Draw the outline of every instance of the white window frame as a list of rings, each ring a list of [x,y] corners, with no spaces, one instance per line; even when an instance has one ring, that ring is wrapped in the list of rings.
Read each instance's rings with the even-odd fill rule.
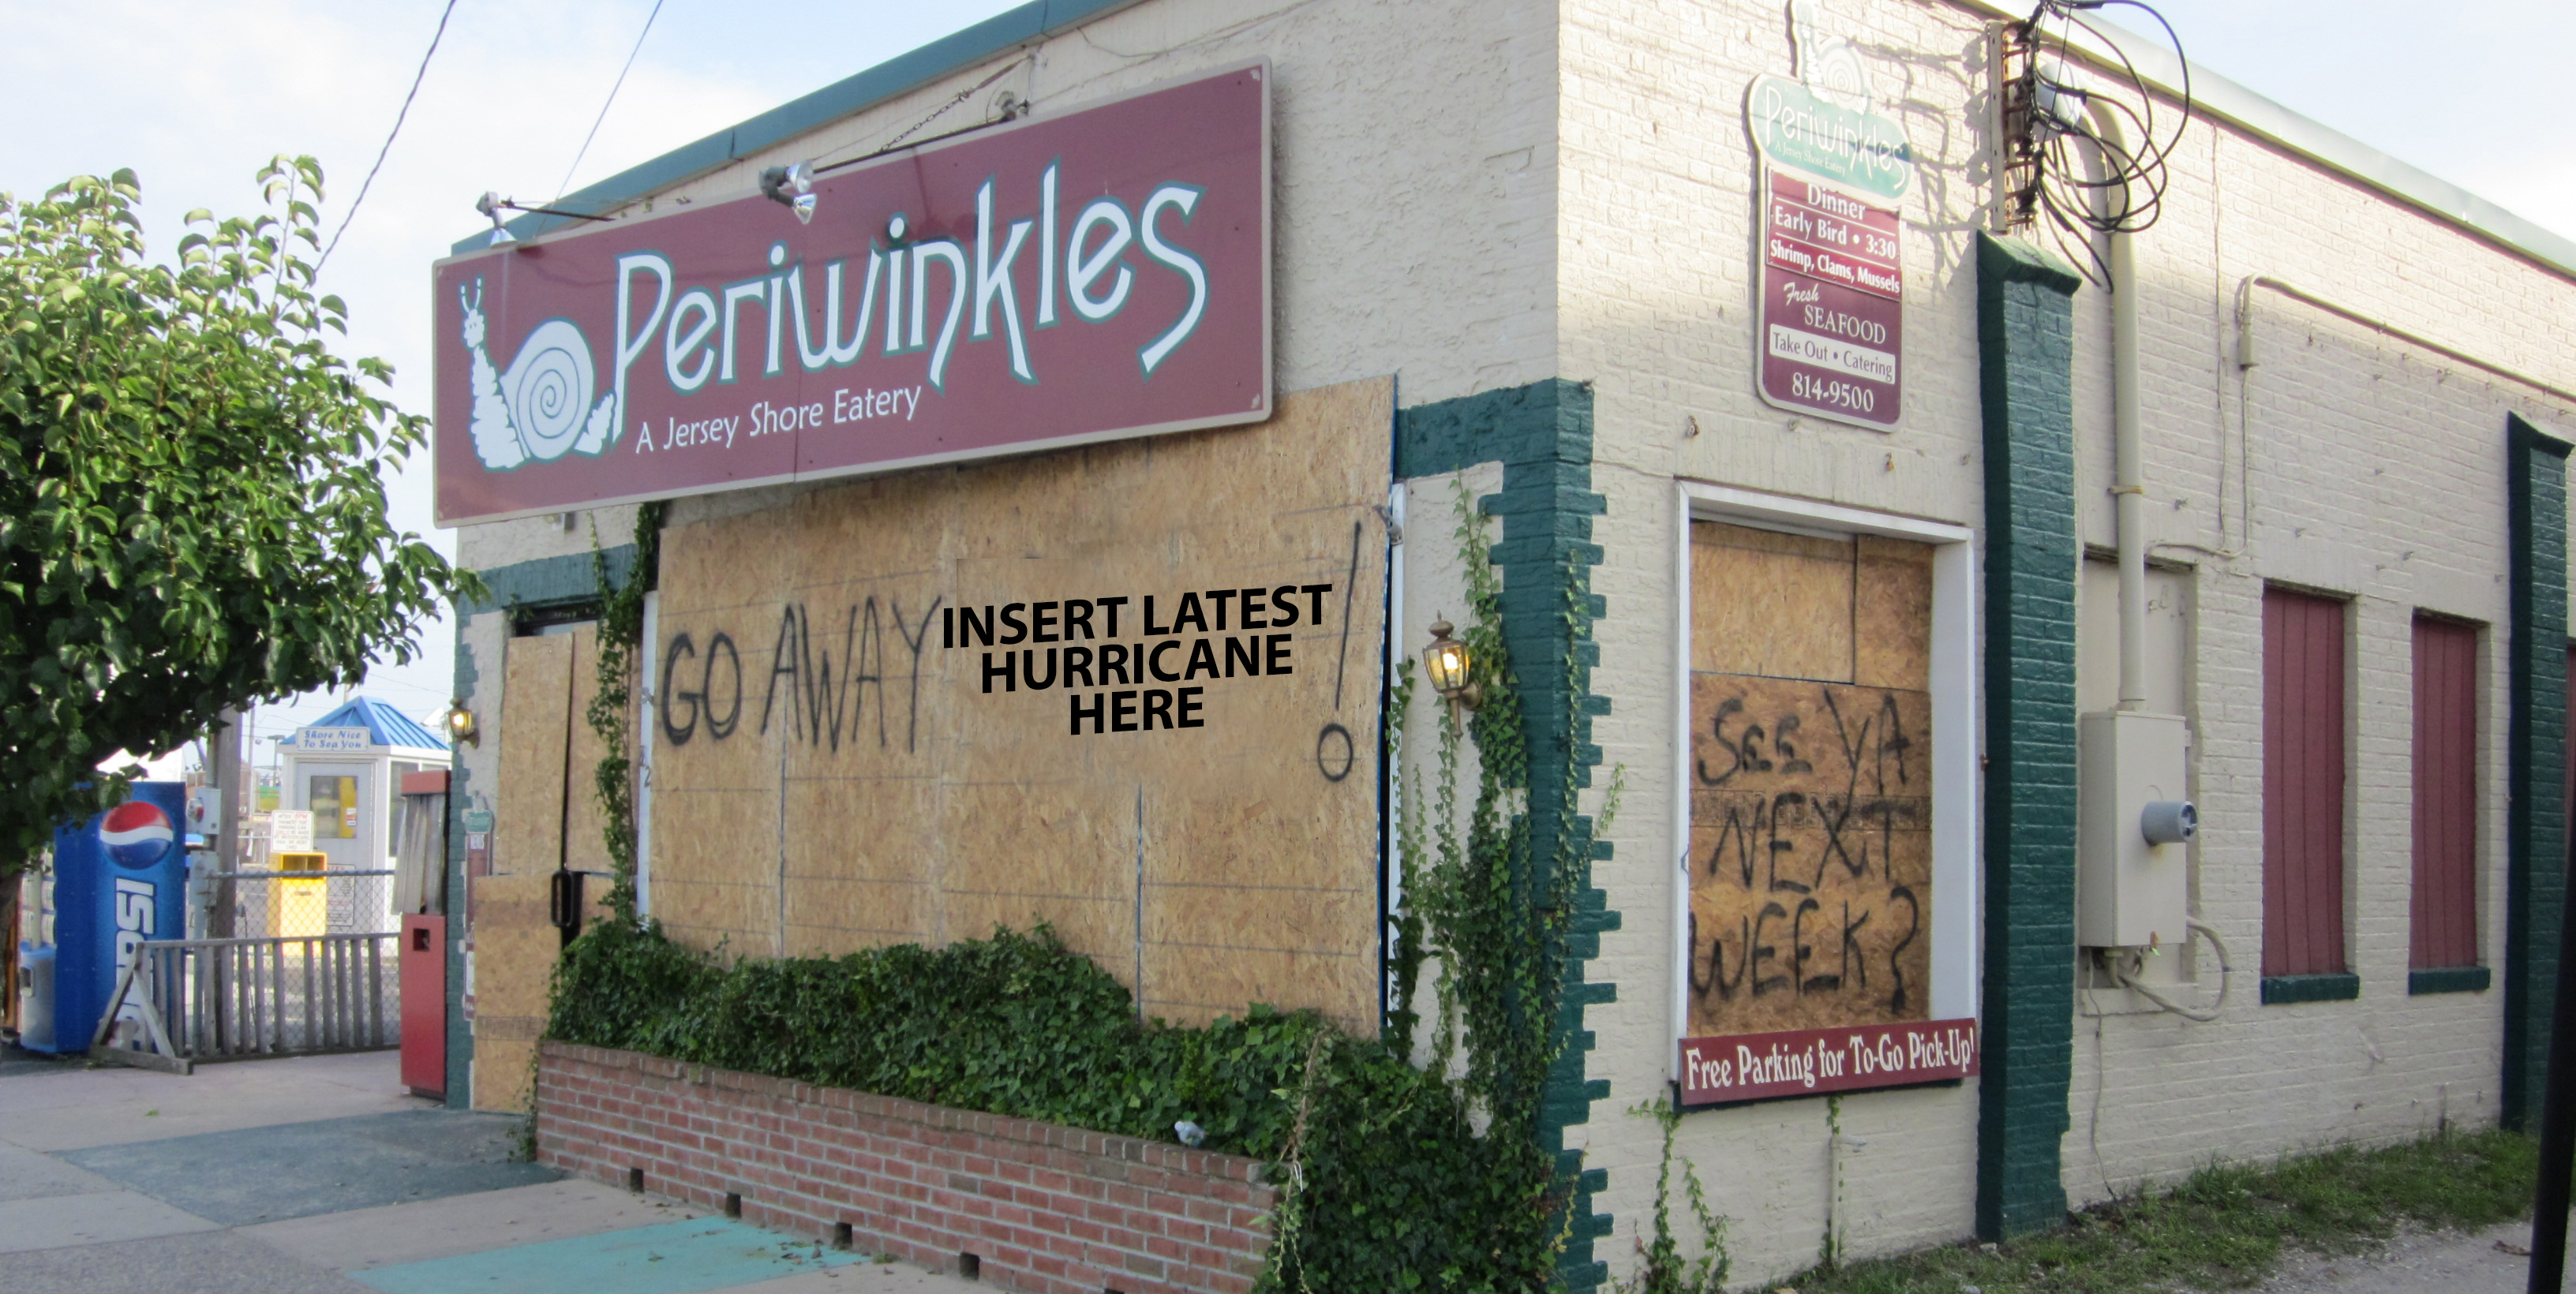
[[[1691,521],[1708,520],[1807,534],[1882,536],[1931,545],[1933,578],[1928,680],[1932,711],[1933,905],[1929,1015],[1933,1019],[1976,1018],[1979,980],[1979,920],[1983,899],[1979,873],[1979,756],[1975,532],[1965,526],[1684,479],[1676,482],[1679,522],[1674,536],[1675,614],[1672,631],[1675,663],[1673,857],[1669,1045],[1664,1059],[1670,1081],[1680,1082],[1679,1045],[1689,1034],[1690,903],[1691,715]]]

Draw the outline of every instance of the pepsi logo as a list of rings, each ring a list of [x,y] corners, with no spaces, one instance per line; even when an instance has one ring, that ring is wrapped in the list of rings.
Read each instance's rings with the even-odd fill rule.
[[[158,806],[144,801],[131,801],[108,811],[99,825],[99,839],[108,857],[116,866],[133,871],[148,870],[162,861],[174,844],[177,836],[168,817]]]

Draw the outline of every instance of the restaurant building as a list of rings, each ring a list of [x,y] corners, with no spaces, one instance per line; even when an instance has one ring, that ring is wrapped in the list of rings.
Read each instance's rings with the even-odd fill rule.
[[[1389,943],[1445,704],[1396,670],[1470,613],[1471,551],[1490,563],[1530,738],[1532,833],[1582,836],[1562,1058],[1542,1122],[1585,1190],[1563,1270],[1578,1289],[1628,1273],[1654,1212],[1663,1100],[1732,1235],[1736,1277],[2059,1222],[2066,1209],[2221,1160],[2535,1118],[2563,893],[2568,600],[2565,437],[2576,418],[2576,245],[2195,67],[2147,42],[1961,0],[1447,3],[1042,0],[713,134],[564,200],[463,241],[436,272],[438,506],[492,597],[460,611],[457,693],[483,730],[456,760],[449,1100],[524,1109],[554,951],[554,874],[608,869],[592,787],[597,543],[624,580],[639,503],[667,501],[637,675],[642,907],[682,941],[740,956],[813,955],[1047,922],[1167,1020],[1195,1023],[1266,1001],[1375,1036],[1398,998]]]

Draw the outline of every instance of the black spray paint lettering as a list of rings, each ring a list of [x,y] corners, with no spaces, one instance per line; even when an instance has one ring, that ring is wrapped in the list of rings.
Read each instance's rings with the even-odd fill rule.
[[[767,734],[779,703],[782,679],[786,683],[787,721],[792,738],[837,752],[846,728],[856,738],[856,725],[867,718],[870,690],[874,692],[878,747],[891,746],[885,683],[892,675],[888,668],[887,618],[909,655],[904,750],[917,750],[919,668],[931,617],[939,608],[939,598],[916,619],[904,615],[899,599],[882,604],[873,593],[847,609],[838,660],[834,658],[828,638],[818,644],[807,607],[801,603],[784,605],[758,732]]]
[[[738,724],[743,701],[740,656],[730,635],[720,631],[711,636],[702,657],[688,632],[675,633],[665,645],[660,693],[661,726],[666,739],[674,746],[686,745],[700,729],[701,720],[710,739],[720,741],[730,736]],[[714,702],[720,679],[727,699],[722,719],[717,718]],[[688,677],[687,662],[697,663],[695,686],[684,688],[675,685]]]

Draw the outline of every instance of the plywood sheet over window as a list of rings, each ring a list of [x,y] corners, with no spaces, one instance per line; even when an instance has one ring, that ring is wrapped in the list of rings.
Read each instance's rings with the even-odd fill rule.
[[[1691,548],[1690,1035],[1714,1036],[1928,1020],[1932,885],[1929,662],[1932,588],[1931,549],[1920,543],[1869,536],[1810,536],[1695,520]]]
[[[833,954],[891,942],[942,943],[1042,921],[1139,992],[1148,1013],[1189,1022],[1257,1003],[1318,1008],[1356,1027],[1373,1027],[1378,1004],[1377,760],[1392,383],[1375,380],[1283,396],[1269,423],[849,483],[806,493],[779,507],[673,528],[663,541],[651,835],[654,914],[681,939],[742,953]],[[990,623],[1005,610],[1023,629],[1009,644],[966,639],[965,613]],[[1259,590],[1257,628],[1243,623],[1243,590]],[[1085,604],[1087,635],[1067,623],[1074,601]],[[1114,645],[1122,654],[1115,682],[1101,657]]]

